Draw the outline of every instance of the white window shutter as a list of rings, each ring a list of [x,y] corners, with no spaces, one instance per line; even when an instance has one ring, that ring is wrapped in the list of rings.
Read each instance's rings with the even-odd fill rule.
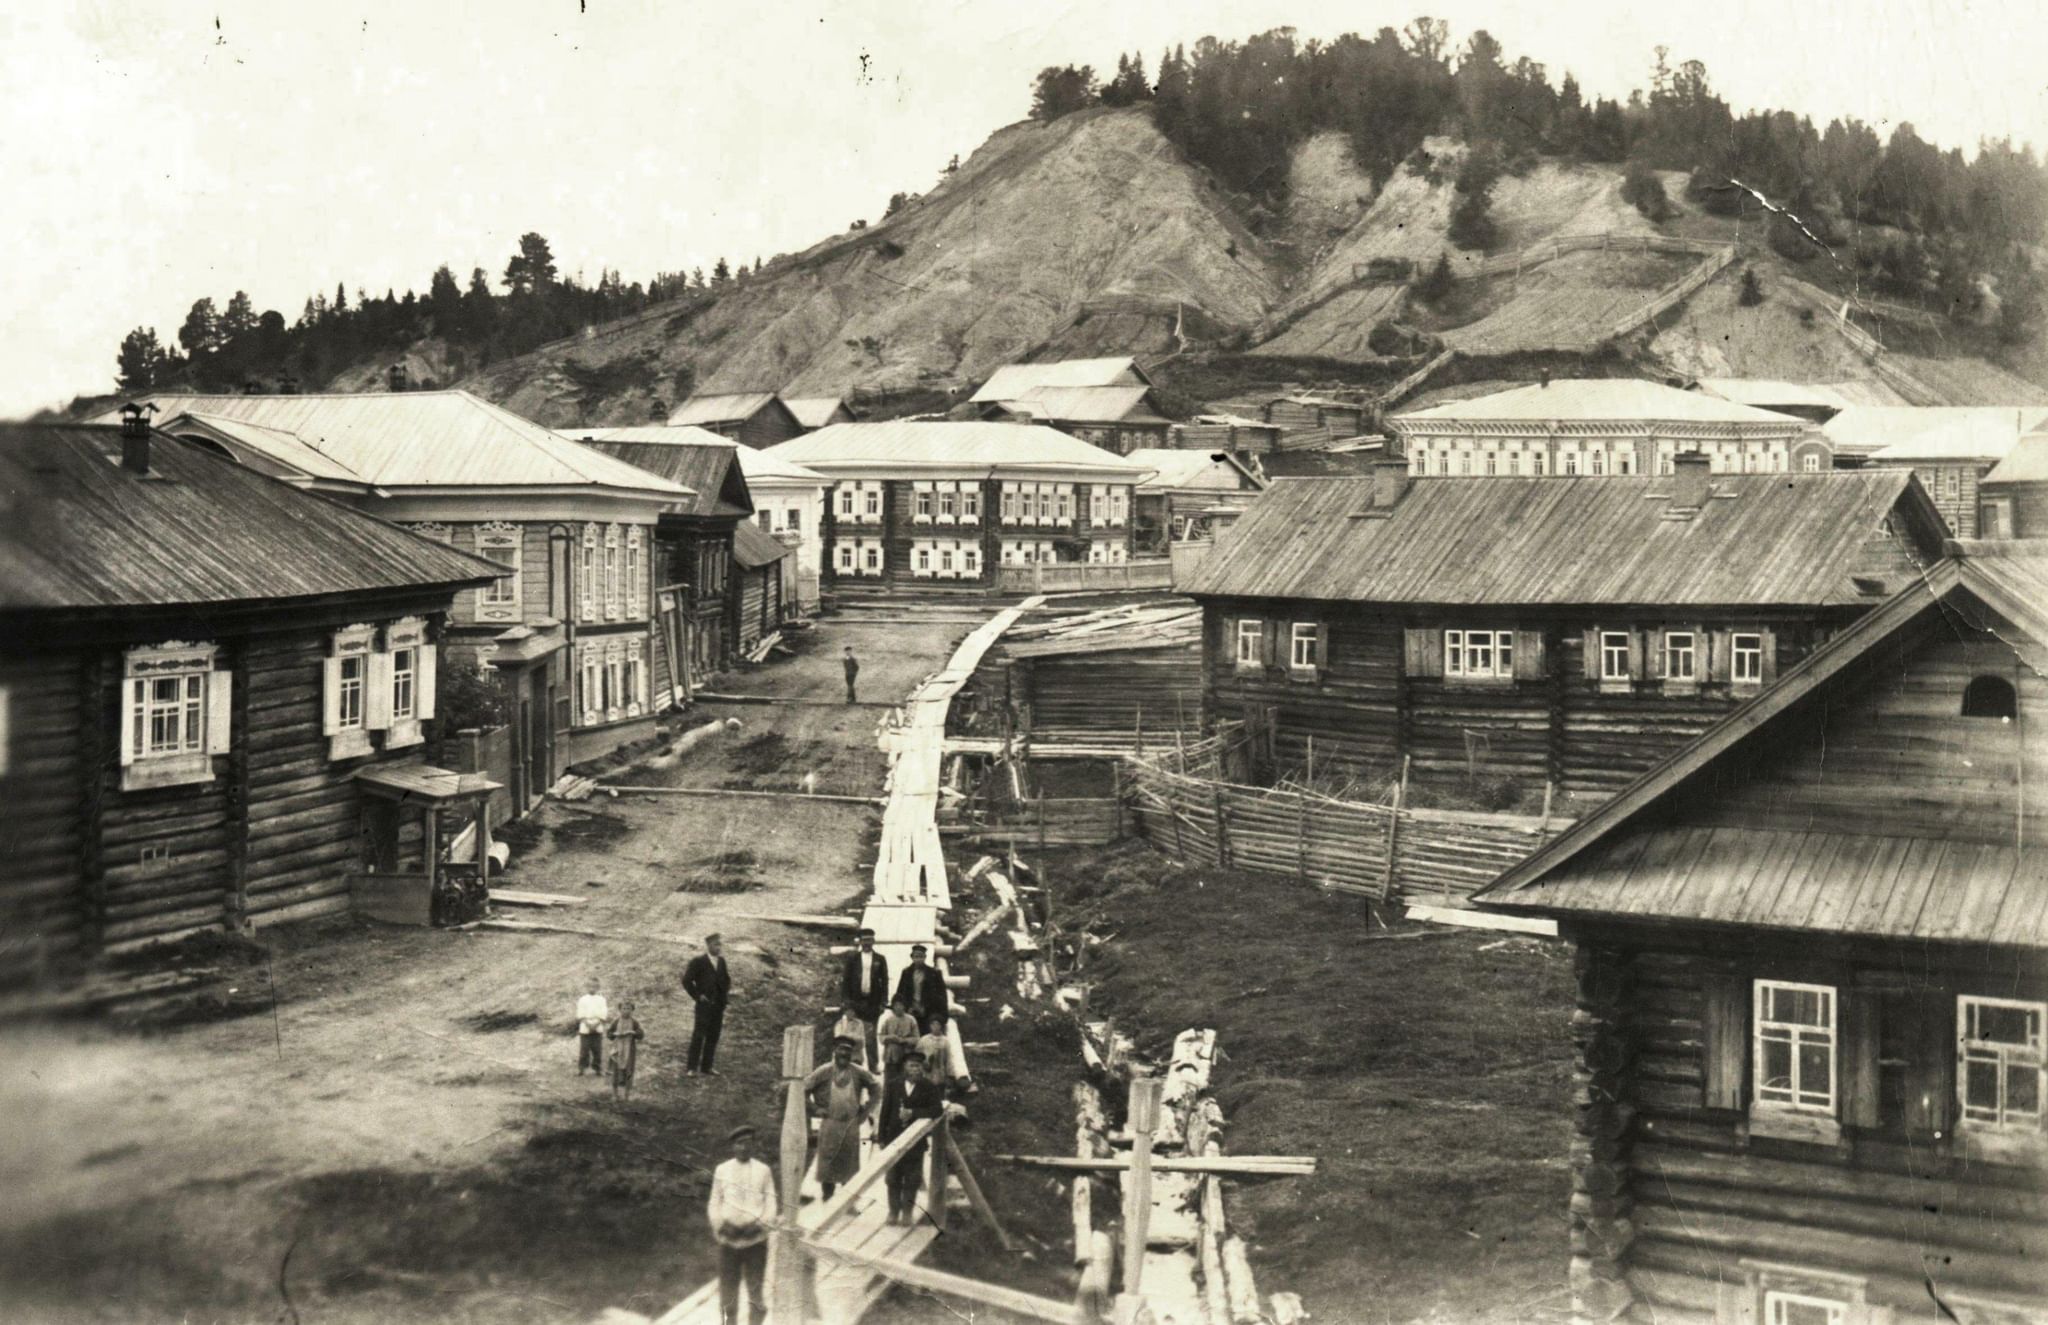
[[[435,700],[437,684],[437,645],[423,644],[416,649],[416,668],[414,690],[415,716],[419,719],[432,719],[435,715]]]
[[[331,656],[323,659],[322,731],[324,735],[332,736],[340,733],[340,700],[341,658]]]
[[[388,652],[379,651],[367,654],[364,713],[364,727],[368,730],[385,730],[391,726],[393,703],[392,689],[394,676],[392,655]]]
[[[122,767],[130,766],[138,755],[137,740],[138,716],[144,706],[143,701],[145,682],[139,678],[128,678],[123,683],[124,702],[121,712],[119,754],[119,762]]]
[[[207,731],[205,747],[209,755],[227,754],[231,743],[233,673],[226,670],[216,670],[209,674],[205,700]]]

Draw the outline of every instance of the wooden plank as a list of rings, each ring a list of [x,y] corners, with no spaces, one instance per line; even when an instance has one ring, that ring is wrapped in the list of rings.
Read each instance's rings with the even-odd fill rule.
[[[701,787],[669,787],[642,785],[600,783],[600,787],[605,790],[629,794],[750,798],[865,805],[870,806],[886,805],[887,801],[881,798],[796,791]]]
[[[490,900],[512,905],[548,908],[582,906],[589,900],[585,897],[498,887],[492,887],[489,894]]]
[[[1407,919],[1477,929],[1504,931],[1556,938],[1558,931],[1555,920],[1504,914],[1475,909],[1421,905],[1410,905],[1405,912]]]
[[[899,1258],[883,1257],[865,1260],[867,1268],[893,1282],[932,1293],[961,1298],[1012,1313],[1027,1319],[1065,1325],[1084,1325],[1073,1304],[920,1266]],[[813,1237],[806,1240],[815,1250],[828,1255],[851,1254],[829,1240]]]
[[[1150,1163],[1153,1171],[1250,1177],[1271,1176],[1309,1176],[1315,1174],[1317,1162],[1314,1156],[1257,1156],[1217,1155],[1213,1156],[1155,1156]],[[1053,1155],[997,1154],[993,1159],[1024,1166],[1058,1170],[1086,1172],[1128,1171],[1133,1167],[1129,1156],[1093,1158]]]

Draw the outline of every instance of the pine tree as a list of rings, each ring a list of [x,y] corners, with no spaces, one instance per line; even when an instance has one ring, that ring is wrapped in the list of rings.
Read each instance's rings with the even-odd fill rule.
[[[138,326],[123,338],[117,358],[117,388],[124,392],[139,392],[155,388],[166,365],[167,357],[154,329]]]

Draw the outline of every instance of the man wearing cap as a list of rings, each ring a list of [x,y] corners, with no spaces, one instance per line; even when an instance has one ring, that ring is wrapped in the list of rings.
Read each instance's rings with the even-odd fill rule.
[[[823,1196],[829,1198],[839,1184],[851,1180],[860,1169],[860,1123],[873,1118],[880,1095],[880,1084],[876,1077],[852,1061],[857,1045],[853,1038],[841,1036],[834,1039],[832,1061],[814,1071],[805,1081],[806,1098],[819,1106],[822,1117],[817,1135],[816,1169]]]
[[[921,1030],[929,1030],[934,1013],[943,1016],[949,1011],[948,995],[941,974],[926,962],[927,947],[917,943],[911,947],[911,965],[902,974],[895,991],[895,997],[903,1001],[912,1015],[917,1018]]]
[[[722,951],[721,935],[711,934],[705,938],[705,951],[689,963],[682,978],[683,991],[693,999],[695,1010],[692,1035],[686,1058],[686,1075],[718,1075],[712,1065],[730,989],[730,976]]]
[[[842,659],[848,705],[856,702],[856,684],[860,665],[849,643],[844,647]]]
[[[888,996],[888,965],[885,957],[874,951],[874,931],[868,927],[858,930],[856,951],[848,955],[842,966],[841,993],[843,1010],[852,1014],[864,1024],[866,1063],[873,1071],[879,1064],[877,1023]]]
[[[717,1246],[721,1325],[737,1325],[739,1287],[743,1276],[747,1287],[751,1325],[762,1325],[767,1310],[764,1286],[769,1226],[777,1212],[777,1196],[772,1169],[754,1156],[755,1128],[743,1124],[728,1135],[732,1156],[714,1169],[707,1214]]]

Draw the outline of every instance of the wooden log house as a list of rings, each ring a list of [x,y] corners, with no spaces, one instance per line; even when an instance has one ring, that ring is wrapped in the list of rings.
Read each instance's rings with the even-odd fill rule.
[[[1206,451],[1167,449],[1143,449],[1129,453],[1126,459],[1152,472],[1134,489],[1136,546],[1147,555],[1165,555],[1171,541],[1212,533],[1212,517],[1222,515],[1216,524],[1229,524],[1241,512],[1249,495],[1264,490],[1266,479],[1230,450]]]
[[[774,392],[694,395],[674,409],[667,420],[668,425],[676,427],[698,427],[756,449],[765,449],[809,431],[786,402]]]
[[[2048,427],[2040,427],[2027,434],[1998,465],[1985,475],[1979,488],[1979,534],[1986,539],[2048,539]]]
[[[1122,357],[1015,364],[999,367],[968,401],[982,419],[1035,423],[1049,426],[1113,453],[1124,456],[1136,449],[1166,447],[1170,425],[1153,393],[1154,385],[1133,357]]]
[[[150,395],[161,429],[255,469],[508,567],[493,584],[457,596],[444,639],[444,668],[476,671],[503,689],[513,741],[511,800],[520,813],[536,804],[568,767],[648,736],[669,700],[668,657],[653,629],[652,562],[656,519],[664,507],[693,498],[689,490],[574,444],[533,422],[462,391],[295,395]]]
[[[415,821],[374,815],[365,782],[393,767],[417,768],[436,735],[437,662],[456,595],[495,582],[504,567],[323,500],[140,425],[7,425],[0,432],[0,792],[0,981],[125,944],[225,926],[264,925],[348,908],[351,877],[376,859],[434,858]]]
[[[1552,918],[1577,949],[1577,1090],[1569,1244],[1575,1319],[1731,1325],[2002,1325],[2041,1320],[2048,1309],[2048,1136],[2043,1130],[2048,1031],[2048,723],[2048,556],[2009,545],[1978,543],[1926,571],[1707,733],[1479,894],[1482,907]]]
[[[1750,697],[1941,554],[1941,523],[1910,475],[1894,471],[1781,476],[1708,474],[1705,457],[1686,456],[1671,477],[1411,479],[1400,461],[1382,462],[1368,479],[1275,480],[1181,587],[1204,604],[1205,716],[1268,731],[1273,774],[1305,768],[1312,735],[1315,768],[1370,782],[1406,768],[1420,788],[1483,793],[1491,808],[1552,792],[1584,802],[1602,800]]]
[[[1970,409],[1961,411],[1935,410],[1925,430],[1872,451],[1863,462],[1872,467],[1910,467],[1928,491],[1951,531],[1959,538],[1978,537],[1982,487],[1994,469],[2015,450],[2025,432],[2025,414],[2019,410]]]
[[[1148,471],[1051,428],[1015,423],[894,421],[835,425],[778,446],[772,455],[824,475],[830,482],[823,520],[823,585],[826,592],[989,592],[997,584],[996,567],[1036,563],[1123,563],[1131,557],[1132,490]]]

